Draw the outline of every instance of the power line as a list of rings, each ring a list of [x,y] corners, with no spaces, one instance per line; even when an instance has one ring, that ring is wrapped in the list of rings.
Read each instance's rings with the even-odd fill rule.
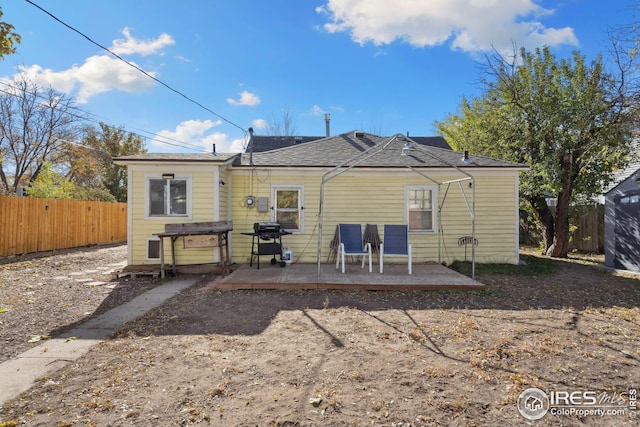
[[[93,44],[106,51],[116,58],[142,73],[144,75],[162,85],[168,89],[215,116],[229,124],[241,130],[246,136],[247,131],[240,126],[228,119],[205,106],[199,102],[181,92],[148,73],[136,65],[126,60],[108,48],[100,44],[70,25],[64,22],[40,6],[29,0],[24,0],[28,3],[37,8],[58,22],[86,39]]]
[[[140,131],[150,135],[157,141],[160,143],[198,152],[209,152],[204,147],[193,144],[148,131],[144,130],[140,130]],[[82,120],[104,125],[112,129],[121,129],[128,133],[143,139],[149,138],[148,137],[132,131],[110,125],[101,120],[92,118],[90,116],[99,117],[93,114],[74,106],[67,106],[68,109],[77,111],[82,114],[77,114],[67,111],[64,113],[68,115]],[[42,100],[46,100],[46,98],[38,93],[34,92],[30,92],[22,88],[0,81],[0,84],[14,90],[22,91]],[[0,89],[0,92],[10,96],[21,97],[17,94],[6,90]],[[173,143],[166,140],[174,141]]]

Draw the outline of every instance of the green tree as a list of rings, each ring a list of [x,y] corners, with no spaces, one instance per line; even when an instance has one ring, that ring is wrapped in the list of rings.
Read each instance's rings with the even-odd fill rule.
[[[509,61],[500,56],[488,57],[484,93],[469,100],[464,98],[457,113],[436,124],[438,130],[455,149],[463,149],[529,165],[531,169],[521,175],[520,195],[539,222],[544,241],[545,254],[556,257],[567,257],[569,241],[569,207],[573,202],[593,198],[612,178],[613,172],[625,166],[630,161],[631,151],[629,143],[634,113],[632,98],[622,76],[615,77],[605,71],[601,57],[589,64],[575,51],[571,59],[559,60],[546,47],[530,53],[523,49]],[[547,204],[547,197],[557,198],[557,205],[554,211]]]
[[[32,197],[56,199],[74,199],[77,189],[74,183],[67,180],[63,174],[56,170],[51,163],[45,162],[42,166],[40,173],[36,180],[31,184],[28,190],[28,196]]]
[[[115,199],[106,188],[97,186],[95,187],[84,187],[76,185],[73,181],[68,180],[66,176],[51,163],[45,162],[36,180],[32,182],[27,191],[27,195],[31,197],[58,199],[62,199],[85,200],[115,202]]]
[[[15,53],[16,47],[15,45],[20,43],[21,39],[20,35],[14,32],[14,26],[5,22],[0,21],[0,60],[4,59],[4,56]],[[0,19],[3,16],[2,9],[0,6]]]
[[[123,129],[110,126],[101,122],[98,128],[89,126],[85,130],[85,135],[81,145],[72,144],[68,145],[70,166],[67,177],[78,186],[87,190],[92,189],[93,194],[102,194],[98,189],[103,189],[111,195],[114,200],[121,202],[127,202],[127,173],[125,167],[114,164],[112,159],[116,157],[135,154],[145,153],[144,140],[139,136],[133,133],[127,132]]]

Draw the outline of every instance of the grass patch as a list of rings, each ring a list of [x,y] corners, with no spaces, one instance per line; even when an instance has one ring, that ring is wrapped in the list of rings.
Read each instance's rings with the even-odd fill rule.
[[[542,275],[547,275],[555,273],[559,268],[556,262],[550,259],[546,258],[529,255],[521,255],[521,264],[517,265],[502,263],[476,263],[476,274],[518,276],[530,277]],[[449,268],[471,277],[472,266],[470,261],[456,261]]]

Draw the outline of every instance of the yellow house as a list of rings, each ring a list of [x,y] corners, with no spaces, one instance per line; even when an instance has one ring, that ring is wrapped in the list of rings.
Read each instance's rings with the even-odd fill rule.
[[[408,136],[382,137],[355,131],[268,151],[237,154],[147,154],[116,158],[115,163],[128,166],[129,198],[129,265],[159,264],[160,255],[157,234],[163,232],[166,224],[230,220],[234,224],[229,239],[232,262],[239,264],[251,261],[252,237],[244,233],[252,233],[255,223],[277,222],[290,233],[282,237],[282,244],[290,250],[294,263],[326,263],[333,254],[331,244],[338,223],[374,224],[380,228],[385,224],[407,224],[413,251],[413,264],[432,261],[450,263],[456,260],[471,260],[472,252],[476,262],[519,263],[518,174],[527,168],[522,165],[417,143]],[[212,263],[211,248],[186,247],[180,242],[176,247],[177,264]],[[220,260],[214,253],[213,263]]]

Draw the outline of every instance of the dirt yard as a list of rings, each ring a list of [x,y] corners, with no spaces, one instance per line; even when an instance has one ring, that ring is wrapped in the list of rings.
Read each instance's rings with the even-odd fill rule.
[[[640,277],[615,274],[584,260],[551,261],[525,253],[526,266],[479,266],[476,279],[488,285],[483,292],[243,291],[219,291],[213,283],[214,277],[204,277],[195,285],[157,309],[120,329],[114,338],[95,347],[90,353],[50,376],[0,409],[0,426],[328,426],[514,426],[604,426],[639,425],[630,406],[630,389],[640,389]],[[124,279],[104,285],[87,286],[56,278],[94,266],[106,266],[124,261],[124,246],[22,260],[0,265],[0,310],[2,355],[5,359],[29,347],[33,335],[54,335],[74,323],[160,283],[157,279],[139,279],[128,285]],[[597,396],[600,405],[607,405],[625,415],[546,414],[540,421],[529,421],[519,414],[516,402],[522,391],[531,387],[572,395],[574,409],[586,408],[587,396]]]

